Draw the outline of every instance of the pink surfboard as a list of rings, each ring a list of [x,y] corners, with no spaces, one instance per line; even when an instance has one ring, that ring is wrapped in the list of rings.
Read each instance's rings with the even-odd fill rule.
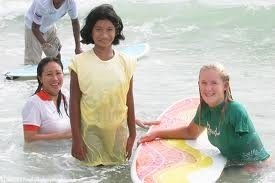
[[[221,174],[226,163],[226,159],[221,156],[220,151],[210,144],[207,138],[207,134],[203,133],[198,139],[194,140],[170,139],[165,139],[157,140],[140,144],[134,156],[131,168],[131,178],[134,183],[182,183],[187,182],[191,183],[198,182],[215,182]],[[159,129],[172,128],[183,125],[188,125],[192,120],[199,104],[199,98],[194,97],[181,100],[176,102],[170,106],[159,116],[158,120],[161,120],[161,124],[152,126],[148,131],[151,131]]]

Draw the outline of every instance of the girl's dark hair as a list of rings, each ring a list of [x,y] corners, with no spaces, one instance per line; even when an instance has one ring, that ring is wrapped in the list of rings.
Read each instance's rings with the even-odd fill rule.
[[[39,77],[41,78],[42,74],[44,70],[44,68],[48,63],[53,62],[57,63],[61,68],[63,73],[63,65],[61,61],[58,58],[54,57],[44,57],[39,63],[37,67],[37,76],[38,86],[34,94],[38,93],[41,89],[42,89],[43,85],[40,80]],[[64,103],[65,113],[66,111],[67,116],[69,116],[67,111],[68,107],[67,101],[65,96],[60,90],[58,94],[57,103],[57,110],[59,114],[59,115],[63,115],[62,114],[60,110],[61,98],[63,99]]]
[[[94,44],[94,41],[91,35],[94,26],[98,20],[107,20],[111,21],[114,26],[116,30],[116,35],[112,44],[114,45],[118,45],[120,41],[120,40],[124,40],[125,38],[122,32],[123,28],[123,24],[121,19],[116,13],[114,10],[112,5],[108,4],[103,4],[101,5],[96,7],[92,9],[86,18],[86,22],[84,26],[80,31],[82,39],[81,42],[84,44],[90,44],[90,43]]]

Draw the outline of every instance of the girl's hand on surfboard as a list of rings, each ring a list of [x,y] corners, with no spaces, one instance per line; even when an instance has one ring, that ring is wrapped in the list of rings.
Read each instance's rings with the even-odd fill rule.
[[[136,120],[136,124],[140,127],[146,129],[147,129],[151,126],[153,125],[157,125],[160,124],[160,121],[156,120],[157,121],[144,121],[137,119]]]
[[[152,132],[148,133],[143,136],[139,139],[138,144],[146,142],[151,141],[157,138],[157,136],[155,132]]]

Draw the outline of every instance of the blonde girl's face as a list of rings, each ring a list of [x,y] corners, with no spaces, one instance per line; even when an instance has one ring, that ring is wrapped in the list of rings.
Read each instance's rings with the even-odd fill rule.
[[[95,45],[95,46],[103,48],[110,47],[111,47],[116,35],[116,31],[115,27],[112,23],[112,22],[106,19],[102,20],[98,20],[94,26],[92,30],[92,37],[94,41]]]
[[[53,97],[57,96],[63,84],[63,74],[61,66],[58,63],[54,62],[50,62],[44,66],[42,74],[40,78],[39,78],[42,84],[42,86],[43,90]]]
[[[203,99],[210,107],[214,107],[221,103],[224,99],[225,96],[224,95],[225,90],[228,88],[228,83],[226,80],[225,82],[223,81],[219,72],[213,69],[206,69],[208,70],[203,70],[200,72],[199,83],[198,81],[199,86],[200,94]]]

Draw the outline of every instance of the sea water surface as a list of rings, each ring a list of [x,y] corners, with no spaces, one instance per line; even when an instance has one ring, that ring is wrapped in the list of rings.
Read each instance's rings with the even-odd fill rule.
[[[141,42],[148,42],[151,48],[147,56],[140,60],[134,78],[134,88],[136,115],[140,118],[151,120],[156,118],[164,109],[176,100],[192,96],[198,96],[197,80],[200,67],[204,64],[212,62],[220,62],[226,66],[231,76],[231,85],[233,97],[244,104],[254,122],[255,126],[267,149],[272,155],[275,150],[275,120],[275,77],[274,73],[275,63],[275,0],[124,0],[104,1],[78,0],[79,18],[82,26],[85,17],[93,7],[101,3],[111,3],[123,20],[126,40],[121,44],[129,44]],[[35,80],[21,81],[8,81],[2,75],[6,70],[23,65],[24,47],[24,14],[32,0],[0,0],[0,51],[1,55],[0,100],[0,182],[81,182],[104,183],[131,183],[130,172],[131,159],[126,165],[114,167],[87,167],[82,165],[70,155],[71,141],[65,140],[50,142],[38,142],[25,145],[23,139],[21,110],[27,98],[35,91],[37,84]],[[275,182],[275,171],[271,168],[252,174],[244,172],[237,168],[224,169],[218,183]],[[63,44],[62,53],[63,57],[70,58],[74,53],[74,45],[70,20],[67,16],[57,23],[59,36]],[[65,76],[64,90],[69,90],[69,76]],[[138,127],[138,137],[147,131]],[[86,51],[91,46],[82,46]]]

